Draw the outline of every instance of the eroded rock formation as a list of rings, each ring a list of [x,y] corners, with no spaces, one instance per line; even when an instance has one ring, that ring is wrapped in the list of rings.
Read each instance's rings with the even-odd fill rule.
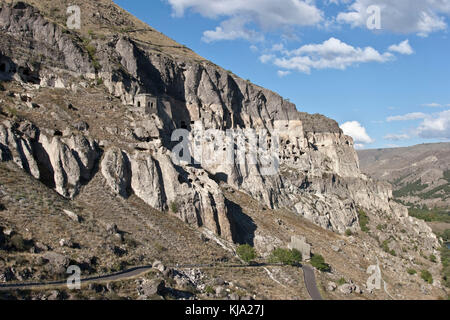
[[[124,113],[123,123],[133,123],[129,127],[106,130],[111,133],[128,132],[125,137],[135,141],[126,145],[116,140],[101,141],[87,130],[63,133],[35,127],[32,123],[24,121],[3,123],[0,127],[1,161],[12,160],[36,178],[43,181],[65,197],[74,198],[80,190],[99,170],[113,193],[127,198],[132,192],[150,206],[160,210],[168,210],[189,224],[205,227],[228,240],[232,239],[233,214],[228,208],[219,184],[223,182],[248,194],[270,208],[287,208],[324,228],[340,233],[359,229],[357,209],[361,208],[382,215],[388,215],[402,220],[430,240],[430,246],[437,246],[437,240],[425,224],[409,217],[404,208],[392,202],[392,192],[389,185],[372,181],[360,172],[358,160],[351,138],[344,135],[336,122],[321,115],[310,115],[296,111],[296,106],[275,93],[252,84],[207,61],[181,56],[169,55],[153,50],[152,45],[123,34],[91,40],[89,51],[77,35],[46,19],[34,8],[23,3],[19,5],[3,4],[0,13],[1,42],[0,47],[1,61],[7,61],[9,66],[2,76],[39,87],[62,88],[75,91],[87,85],[84,79],[95,78],[107,88],[110,100],[118,97],[122,103],[117,109]],[[197,164],[175,163],[169,153],[175,145],[171,140],[172,131],[183,127],[194,137],[198,128],[220,130],[266,130],[268,143],[274,143],[273,138],[280,137],[277,151],[280,167],[274,174],[264,174],[263,158],[272,156],[271,151],[258,150],[260,156],[254,164],[247,158],[240,162],[217,162]],[[150,115],[133,111],[134,96],[140,93],[147,93],[158,97],[158,113]],[[214,140],[203,139],[200,143],[207,157],[220,153]],[[34,53],[31,47],[40,54],[43,63],[32,65],[28,62]],[[241,145],[231,144],[231,152],[236,153],[242,148],[253,147],[245,140]],[[98,144],[106,146],[103,156]]]

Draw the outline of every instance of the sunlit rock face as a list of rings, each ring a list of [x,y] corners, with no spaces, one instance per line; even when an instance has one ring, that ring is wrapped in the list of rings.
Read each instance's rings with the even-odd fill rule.
[[[34,128],[18,123],[1,124],[0,129],[1,161],[13,160],[25,170],[68,198],[75,198],[82,187],[98,172],[114,194],[127,198],[133,193],[151,207],[170,212],[189,224],[204,227],[228,240],[233,239],[233,213],[227,205],[219,183],[224,183],[251,196],[270,208],[286,208],[324,228],[340,233],[359,229],[358,208],[394,217],[414,226],[418,233],[431,233],[425,224],[409,218],[404,208],[391,202],[392,192],[389,185],[372,181],[360,173],[358,158],[351,138],[343,134],[336,122],[323,116],[299,112],[295,105],[273,92],[250,83],[207,61],[157,52],[148,45],[121,34],[105,39],[95,39],[91,43],[97,53],[96,62],[102,69],[97,71],[82,41],[43,17],[29,5],[15,7],[4,3],[0,12],[1,43],[0,48],[2,61],[8,61],[9,78],[31,86],[76,90],[87,87],[90,79],[101,80],[110,98],[120,98],[123,123],[115,131],[124,132],[123,139],[135,139],[127,144],[117,140],[102,141],[88,132],[70,131],[56,134],[47,128]],[[189,148],[195,158],[178,162],[170,151],[180,142],[171,139],[175,129],[185,129]],[[135,100],[139,94],[147,94],[157,99],[157,109],[151,115],[136,109]],[[32,65],[28,63],[37,52],[49,63]],[[214,139],[202,136],[202,131],[215,130]],[[236,139],[227,137],[227,130],[242,137]],[[101,150],[97,147],[100,142],[107,147]],[[258,144],[252,137],[258,135]]]

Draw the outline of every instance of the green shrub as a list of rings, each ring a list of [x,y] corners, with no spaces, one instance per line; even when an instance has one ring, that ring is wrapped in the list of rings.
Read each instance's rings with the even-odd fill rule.
[[[442,273],[442,277],[443,283],[445,286],[450,288],[450,249],[446,247],[445,243],[441,249],[441,261],[443,266]]]
[[[299,264],[302,260],[302,254],[298,250],[294,249],[291,250],[287,249],[278,248],[271,252],[270,262],[275,263],[281,263],[287,265],[295,265]]]
[[[361,209],[359,210],[358,211],[358,216],[361,229],[364,232],[369,232],[370,230],[368,226],[370,220],[366,213]]]
[[[437,259],[435,255],[431,254],[429,258],[430,261],[434,263],[438,262],[437,261]]]
[[[211,286],[207,286],[205,289],[205,291],[206,293],[211,295],[215,294],[215,291],[213,287]]]
[[[418,272],[414,269],[410,268],[408,270],[407,268],[407,273],[410,275],[414,275]]]
[[[351,230],[349,229],[348,228],[345,232],[346,236],[352,236],[353,234]]]
[[[341,286],[347,283],[348,282],[344,279],[346,278],[340,278],[337,283],[340,287]]]
[[[171,201],[169,207],[170,205],[170,210],[174,213],[178,213],[179,207],[178,203],[174,201]]]
[[[385,242],[384,240],[381,246],[382,248],[385,252],[389,252],[390,251],[389,246],[389,240],[385,240]]]
[[[387,253],[391,254],[393,256],[397,256],[396,252],[395,251],[395,250],[389,248],[389,244],[390,240],[387,240],[383,241],[383,242],[381,246],[383,250]]]
[[[96,37],[96,36],[93,30],[88,30],[88,35],[92,38],[90,39],[95,39]]]
[[[330,272],[331,270],[331,269],[330,265],[327,264],[324,259],[323,256],[319,255],[313,255],[312,259],[311,257],[311,265],[320,271],[325,272]]]
[[[236,250],[237,255],[243,260],[248,263],[252,261],[252,260],[256,258],[256,253],[255,249],[251,246],[247,244],[243,244],[245,245],[240,245]]]
[[[95,70],[98,71],[101,69],[101,66],[97,59],[96,55],[97,53],[96,47],[95,47],[91,45],[89,40],[85,39],[84,40],[85,48],[91,61]]]
[[[421,273],[421,278],[426,282],[430,284],[434,283],[433,282],[433,278],[431,274],[428,270],[422,270]]]

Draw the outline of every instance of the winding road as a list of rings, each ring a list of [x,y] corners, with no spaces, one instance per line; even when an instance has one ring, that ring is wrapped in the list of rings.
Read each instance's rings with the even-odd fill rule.
[[[81,279],[81,284],[87,284],[100,281],[105,282],[112,282],[136,278],[152,270],[152,266],[139,266],[141,267],[136,267],[112,274],[90,277]],[[24,283],[4,284],[0,284],[0,291],[17,290],[26,290],[47,287],[59,287],[67,285],[67,280],[61,280],[61,281],[34,283],[30,282]],[[307,265],[301,265],[304,276],[304,280],[308,292],[312,300],[323,300],[318,289],[313,268]],[[208,268],[215,267],[238,268],[254,268],[272,266],[280,266],[280,264],[266,264],[247,265],[222,265],[218,266],[213,264],[191,265],[179,265],[167,266],[170,268],[177,268],[181,269],[192,268]]]
[[[304,276],[304,281],[306,285],[307,290],[312,300],[323,300],[323,299],[318,289],[314,272],[313,268],[307,265],[303,265],[302,267]]]

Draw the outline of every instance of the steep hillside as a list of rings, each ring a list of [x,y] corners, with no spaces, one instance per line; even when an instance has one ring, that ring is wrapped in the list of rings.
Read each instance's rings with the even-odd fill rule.
[[[0,20],[0,155],[2,177],[0,181],[1,221],[0,281],[9,282],[63,278],[64,268],[71,264],[84,265],[84,274],[102,274],[159,259],[173,267],[169,270],[162,268],[162,275],[169,286],[170,297],[188,297],[208,298],[239,297],[297,299],[308,298],[300,269],[286,266],[248,269],[243,264],[241,272],[231,272],[226,263],[242,263],[235,255],[236,246],[245,243],[256,248],[258,262],[266,263],[275,247],[287,248],[292,238],[306,237],[314,255],[321,254],[331,266],[330,272],[316,272],[323,295],[333,298],[364,299],[429,299],[445,296],[446,292],[440,281],[440,242],[426,224],[409,216],[405,207],[394,202],[390,184],[372,180],[361,172],[352,139],[344,135],[336,122],[321,115],[311,115],[297,111],[296,106],[272,91],[252,84],[204,59],[139,21],[109,1],[70,1],[80,6],[83,19],[82,30],[70,30],[65,27],[65,14],[69,1],[31,1],[1,1]],[[367,266],[379,264],[386,285],[383,290],[372,291],[366,288]],[[186,271],[176,265],[190,263],[197,265],[210,262],[219,265],[200,271],[193,267]],[[178,149],[180,132],[189,136],[180,162]],[[412,270],[431,272],[426,283],[419,275],[406,272]],[[141,282],[136,290],[128,283],[119,294],[126,297],[128,290],[142,291]],[[342,278],[347,282],[337,290],[333,284]],[[220,275],[224,281],[213,282]]]
[[[426,144],[405,148],[401,148],[370,150],[358,151],[362,171],[377,179],[387,181],[393,185],[395,198],[412,207],[421,207],[425,206],[429,209],[437,208],[448,212],[450,207],[450,143],[440,143],[438,144]],[[450,222],[450,216],[447,221]]]

